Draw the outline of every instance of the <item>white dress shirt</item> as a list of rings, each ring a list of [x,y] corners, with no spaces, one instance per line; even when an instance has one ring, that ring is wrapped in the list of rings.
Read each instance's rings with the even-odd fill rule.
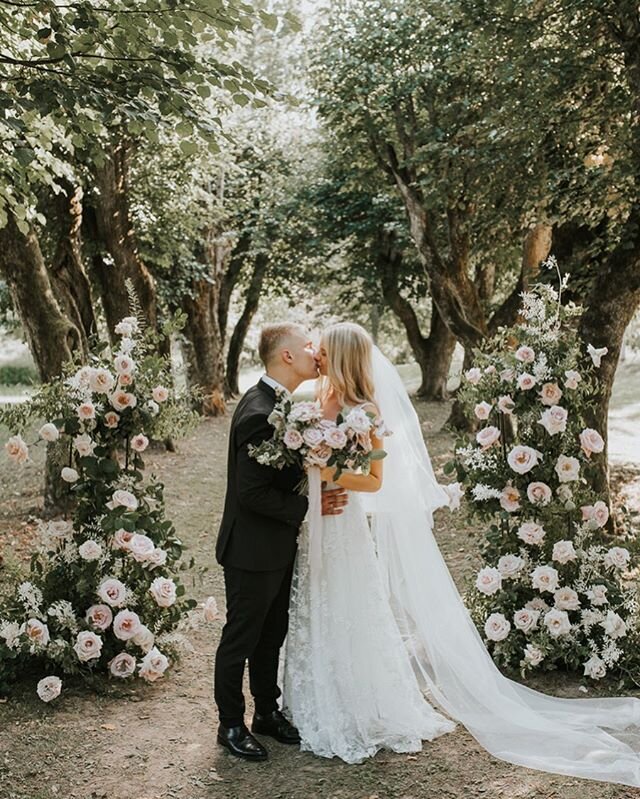
[[[284,391],[287,395],[291,396],[291,392],[284,386],[272,377],[265,373],[261,378],[262,381],[275,390],[279,390]]]

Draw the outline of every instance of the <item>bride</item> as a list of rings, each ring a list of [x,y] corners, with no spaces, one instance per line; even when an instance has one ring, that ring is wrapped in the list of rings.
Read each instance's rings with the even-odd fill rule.
[[[634,698],[564,699],[543,695],[504,677],[494,664],[466,610],[432,534],[432,512],[450,501],[445,489],[437,484],[415,412],[395,368],[373,345],[367,333],[358,325],[343,323],[326,329],[320,348],[321,398],[325,416],[334,418],[342,406],[359,406],[381,415],[393,435],[383,441],[387,458],[373,462],[370,476],[343,473],[337,481],[351,493],[347,512],[338,517],[321,517],[319,509],[320,479],[332,479],[332,470],[310,470],[310,506],[307,529],[302,535],[293,584],[285,665],[285,702],[301,735],[303,747],[326,757],[337,756],[355,763],[385,747],[404,752],[419,748],[419,738],[430,739],[453,727],[422,698],[426,692],[434,704],[465,727],[492,755],[509,762],[554,773],[640,786],[640,701]]]

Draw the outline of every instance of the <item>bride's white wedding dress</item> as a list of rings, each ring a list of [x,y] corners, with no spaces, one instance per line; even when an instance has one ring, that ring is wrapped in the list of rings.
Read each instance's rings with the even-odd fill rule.
[[[284,690],[285,705],[301,735],[302,748],[326,757],[336,756],[349,763],[358,763],[383,748],[399,752],[421,751],[423,740],[430,740],[454,728],[454,724],[434,710],[423,697],[390,607],[379,569],[370,528],[358,494],[351,492],[343,515],[323,517],[321,538],[317,549],[311,556],[308,528],[302,530],[293,583],[285,661]]]
[[[319,473],[310,481],[309,531],[302,539],[292,603],[284,695],[302,734],[305,746],[318,754],[342,754],[334,749],[348,744],[351,735],[364,722],[367,731],[361,756],[375,752],[376,722],[384,736],[431,737],[416,723],[414,706],[406,698],[416,695],[414,673],[406,668],[406,661],[381,650],[402,648],[387,619],[390,607],[415,673],[419,674],[432,699],[452,718],[460,721],[488,752],[501,759],[540,770],[640,787],[640,700],[635,698],[563,699],[542,694],[504,677],[494,664],[466,610],[432,534],[432,512],[448,502],[448,496],[435,479],[417,416],[395,369],[376,348],[373,363],[377,405],[393,436],[385,440],[384,485],[377,494],[361,494],[342,517],[321,517]],[[425,722],[431,722],[432,736],[451,728],[421,699]],[[373,547],[364,528],[362,508],[371,514],[377,564],[371,560]],[[397,664],[392,677],[379,674],[376,658]],[[372,581],[376,601],[360,600],[351,608],[351,597],[369,590]],[[380,584],[386,603],[379,602]]]

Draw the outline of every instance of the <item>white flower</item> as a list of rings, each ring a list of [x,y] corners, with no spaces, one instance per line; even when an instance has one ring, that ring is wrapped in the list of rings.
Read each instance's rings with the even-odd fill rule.
[[[5,443],[5,449],[9,458],[16,463],[21,464],[28,460],[29,454],[27,445],[20,435],[14,435]]]
[[[609,510],[607,504],[600,500],[593,504],[593,506],[589,505],[581,507],[583,521],[592,521],[595,527],[604,527],[609,519]]]
[[[571,624],[567,612],[562,610],[552,609],[545,614],[544,619],[544,623],[552,637],[557,638],[570,632],[571,628]]]
[[[113,549],[129,550],[131,542],[135,534],[120,527],[114,534],[112,545]]]
[[[144,434],[140,433],[131,439],[131,446],[133,450],[140,453],[146,450],[149,444],[149,440]]]
[[[98,560],[102,554],[102,546],[96,541],[92,539],[89,539],[78,547],[78,553],[81,558],[87,561],[91,561]]]
[[[579,437],[582,449],[588,458],[593,453],[601,453],[604,449],[604,441],[601,435],[595,430],[590,428],[586,428],[581,432]]]
[[[541,592],[546,592],[553,593],[558,587],[559,576],[557,570],[549,566],[537,566],[531,574],[533,587]]]
[[[506,368],[500,372],[500,377],[502,381],[508,383],[512,382],[515,378],[516,373],[513,368]]]
[[[153,682],[162,677],[169,665],[167,658],[155,647],[146,654],[140,665],[139,676],[149,682]]]
[[[593,679],[602,679],[606,674],[606,665],[598,656],[594,655],[584,664],[584,675],[592,678]]]
[[[557,406],[564,393],[556,383],[547,382],[542,385],[540,393],[541,401],[544,405],[551,406]]]
[[[535,351],[530,347],[522,345],[524,346],[519,347],[515,354],[516,359],[523,363],[532,363],[535,359]]]
[[[96,413],[96,409],[93,403],[89,401],[86,401],[77,406],[76,411],[78,418],[82,421],[87,421],[95,419]]]
[[[371,430],[372,422],[366,412],[361,408],[353,408],[347,415],[344,421],[348,429],[352,430],[356,433],[367,433]]]
[[[219,619],[219,612],[217,604],[215,597],[211,596],[204,601],[203,607],[203,613],[205,621],[209,622],[213,622]]]
[[[126,599],[127,591],[126,586],[120,581],[114,578],[107,578],[101,582],[97,590],[98,597],[111,607],[119,607],[123,605]]]
[[[139,505],[138,501],[134,494],[128,491],[120,489],[118,489],[113,493],[111,501],[106,505],[112,509],[119,507],[123,507],[130,511],[136,511]]]
[[[125,608],[117,613],[113,621],[113,631],[115,636],[121,640],[128,640],[133,638],[140,633],[142,625],[140,618],[136,613]]]
[[[501,491],[500,504],[503,509],[509,512],[514,512],[520,508],[520,491],[515,487],[508,485]]]
[[[128,408],[135,408],[137,404],[137,400],[134,394],[125,391],[121,389],[118,389],[111,395],[110,400],[112,405],[116,411],[122,411]]]
[[[95,448],[96,444],[88,434],[84,432],[84,434],[76,436],[73,441],[76,450],[80,456],[84,457],[92,455]]]
[[[35,618],[31,618],[21,626],[20,633],[25,635],[30,643],[38,648],[42,648],[46,647],[50,639],[50,634],[47,625]]]
[[[527,496],[530,502],[535,505],[544,506],[548,505],[551,501],[552,497],[552,492],[550,488],[545,482],[531,482],[527,488]]]
[[[630,552],[625,548],[615,546],[609,549],[604,557],[604,564],[609,568],[614,567],[618,569],[623,569],[628,565],[630,558]]]
[[[522,445],[516,445],[509,453],[507,459],[508,463],[512,470],[519,474],[525,474],[535,467],[539,462],[542,457],[541,453],[531,447]]]
[[[176,592],[176,585],[172,579],[163,577],[157,577],[151,584],[149,591],[157,603],[161,607],[169,607],[175,603],[177,597]]]
[[[347,444],[347,437],[344,431],[337,427],[333,427],[326,430],[323,434],[323,438],[327,445],[333,449],[341,449]],[[311,445],[313,447],[317,446],[321,442],[317,442]]]
[[[71,484],[77,482],[79,478],[78,472],[74,469],[70,467],[63,467],[61,471],[61,476],[62,480],[66,482]]]
[[[623,619],[618,614],[610,609],[601,625],[607,635],[614,639],[617,638],[624,637],[627,632],[627,626]]]
[[[101,394],[107,394],[113,387],[115,383],[115,379],[107,369],[101,368],[92,370],[89,380],[89,385],[92,391]]]
[[[167,551],[157,546],[147,557],[144,562],[146,567],[153,569],[165,565],[167,558]]]
[[[484,629],[487,639],[496,642],[504,640],[508,635],[511,628],[511,624],[502,613],[492,613],[486,620]]]
[[[486,595],[491,595],[499,591],[502,585],[502,574],[498,569],[490,567],[484,567],[478,572],[475,584],[478,591]]]
[[[580,373],[574,370],[566,370],[565,373],[565,387],[571,390],[575,390],[582,379]]]
[[[169,397],[169,391],[165,386],[159,385],[152,389],[152,397],[154,401],[160,404],[165,402]]]
[[[492,404],[484,401],[475,405],[474,412],[476,417],[480,420],[484,420],[488,419],[492,408]]]
[[[119,376],[132,374],[135,368],[135,362],[127,354],[119,353],[114,360],[114,367]]]
[[[577,592],[569,587],[561,587],[554,592],[554,603],[556,608],[562,610],[580,610],[580,604]]]
[[[561,540],[554,543],[552,555],[553,560],[564,565],[565,564],[576,559],[577,555],[572,541],[568,540]]]
[[[323,412],[319,401],[310,402],[298,402],[294,404],[289,414],[289,418],[290,422],[318,422],[322,420],[323,416]]]
[[[75,645],[73,647],[78,657],[81,662],[86,662],[100,657],[103,644],[102,639],[97,635],[90,631],[81,631],[77,636]]]
[[[444,485],[442,487],[448,496],[449,500],[449,510],[453,511],[459,509],[461,500],[464,495],[464,490],[459,482],[455,482],[450,484]]]
[[[147,535],[135,533],[130,540],[127,548],[131,553],[135,560],[139,562],[146,562],[153,552],[155,547],[154,542]]]
[[[533,666],[539,665],[544,658],[544,653],[537,647],[532,644],[528,644],[525,648],[524,653],[524,658],[526,662]]]
[[[608,347],[595,348],[590,342],[587,347],[587,351],[595,367],[598,368],[600,367],[602,357],[608,353]]]
[[[538,546],[543,542],[546,534],[544,528],[536,522],[530,521],[522,523],[518,530],[517,535],[522,541],[530,545]]]
[[[479,431],[476,435],[476,440],[483,450],[487,449],[497,442],[500,437],[500,432],[498,428],[494,426],[487,426]]]
[[[515,403],[510,395],[504,395],[499,398],[498,403],[498,407],[499,411],[505,414],[510,415],[512,414],[515,407]]]
[[[105,414],[104,419],[105,426],[111,429],[117,428],[120,418],[118,414],[113,411],[110,411]]]
[[[525,607],[532,610],[538,610],[542,612],[545,612],[549,610],[549,605],[540,597],[534,597],[525,604]]]
[[[58,676],[48,676],[38,681],[36,690],[38,697],[45,702],[49,702],[57,698],[61,692],[62,682]]]
[[[539,610],[535,610],[524,608],[515,612],[513,617],[514,625],[515,627],[523,632],[527,633],[537,628],[540,612]]]
[[[542,415],[538,423],[542,425],[550,435],[554,435],[565,432],[567,424],[568,414],[567,410],[559,406],[555,405],[546,410]]]
[[[474,500],[479,502],[483,501],[487,501],[494,498],[499,499],[502,497],[502,492],[482,483],[478,483],[472,488],[471,493]]]
[[[44,440],[49,442],[53,442],[58,440],[60,434],[58,429],[55,424],[51,423],[46,423],[39,429],[39,436]]]
[[[10,649],[18,648],[19,644],[19,638],[21,634],[21,630],[20,626],[17,622],[3,621],[0,624],[0,638],[4,639],[6,646]]]
[[[522,558],[514,554],[507,554],[500,557],[498,561],[497,567],[503,578],[509,578],[517,576],[523,568],[524,562]]]
[[[607,592],[607,587],[601,584],[593,584],[587,592],[587,596],[593,606],[601,606],[608,603]]]
[[[153,400],[150,400],[145,403],[145,407],[149,413],[153,416],[155,416],[159,413],[160,409],[158,403]]]
[[[131,639],[135,645],[140,647],[144,653],[148,653],[153,648],[155,637],[149,628],[145,625],[141,625],[139,632]]]
[[[580,471],[580,464],[577,458],[570,456],[560,455],[557,460],[555,467],[556,472],[561,483],[563,483],[575,481],[579,479]]]
[[[304,440],[301,434],[298,430],[291,428],[286,431],[283,438],[283,442],[288,449],[297,450],[304,444]]]
[[[520,375],[517,380],[517,385],[521,390],[526,391],[531,390],[536,384],[536,378],[532,375],[525,372]]]
[[[126,678],[133,675],[135,673],[136,665],[136,659],[130,654],[124,651],[120,651],[108,664],[110,672],[113,676],[120,678]]]
[[[96,628],[103,631],[107,629],[111,624],[113,620],[113,614],[109,606],[104,604],[92,605],[87,611],[85,617],[87,622]]]
[[[473,385],[477,385],[480,381],[482,377],[482,372],[478,367],[474,367],[465,372],[465,376],[468,381]]]

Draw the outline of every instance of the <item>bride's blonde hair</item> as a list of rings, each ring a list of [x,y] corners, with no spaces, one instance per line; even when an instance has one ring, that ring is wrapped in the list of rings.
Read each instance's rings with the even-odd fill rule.
[[[374,403],[374,386],[372,370],[372,359],[373,341],[365,329],[354,323],[344,322],[331,325],[322,332],[321,343],[327,353],[327,375],[321,380],[320,396],[325,397],[332,388],[341,404],[353,406],[366,403]]]

